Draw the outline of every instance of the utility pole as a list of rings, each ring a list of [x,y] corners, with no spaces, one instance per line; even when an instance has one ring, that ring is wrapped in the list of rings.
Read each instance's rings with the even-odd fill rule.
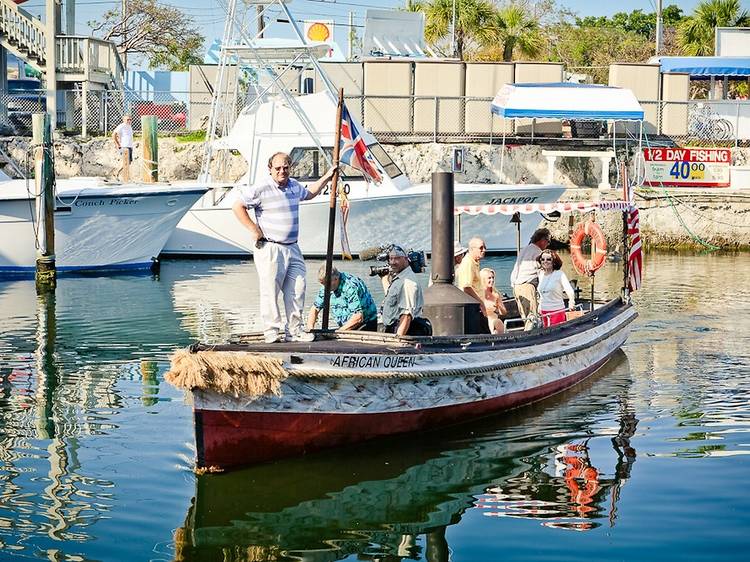
[[[354,15],[352,11],[348,11],[348,23],[349,29],[348,36],[348,53],[347,60],[349,61],[353,60],[354,38],[354,33],[355,35],[353,20]]]
[[[453,57],[457,56],[456,55],[456,43],[455,39],[456,31],[456,0],[453,0],[452,7],[452,22],[451,45],[451,52]]]
[[[65,0],[65,11],[66,27],[65,27],[67,35],[75,35],[75,0]]]
[[[123,48],[122,56],[123,68],[127,73],[128,62],[127,59],[127,21],[128,17],[127,6],[127,0],[122,0],[121,7],[122,31],[122,40],[121,44]]]
[[[51,126],[53,134],[56,127],[57,108],[56,99],[57,92],[56,71],[56,38],[58,27],[58,20],[59,16],[57,0],[46,0],[46,19],[45,23],[46,49],[45,55],[46,59],[45,75],[46,81],[46,110],[51,116]]]
[[[258,38],[263,38],[265,26],[264,21],[264,15],[263,15],[265,7],[262,5],[256,5],[257,21],[257,34]]]
[[[658,56],[660,55],[663,47],[663,31],[662,12],[662,8],[663,0],[657,0],[656,24],[655,51],[655,55]]]

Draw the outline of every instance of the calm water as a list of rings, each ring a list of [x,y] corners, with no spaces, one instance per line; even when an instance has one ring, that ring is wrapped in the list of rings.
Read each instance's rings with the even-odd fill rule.
[[[508,415],[457,428],[318,454],[218,476],[195,477],[192,472],[193,441],[190,410],[181,393],[162,381],[170,351],[195,340],[216,341],[256,328],[257,288],[251,263],[209,261],[165,262],[161,277],[61,278],[54,300],[37,300],[32,281],[0,281],[0,559],[91,560],[307,560],[538,560],[746,559],[750,540],[750,321],[748,317],[750,262],[747,255],[648,255],[645,288],[636,298],[640,317],[626,347],[600,374],[564,395]],[[622,271],[610,263],[597,277],[597,293],[616,283]],[[507,280],[511,260],[491,258],[500,280]],[[319,262],[308,262],[311,293],[316,289],[314,278]],[[367,265],[356,261],[348,270],[363,273]]]

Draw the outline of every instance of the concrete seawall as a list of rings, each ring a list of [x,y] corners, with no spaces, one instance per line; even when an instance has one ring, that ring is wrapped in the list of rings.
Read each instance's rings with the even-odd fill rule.
[[[643,239],[645,247],[705,249],[706,245],[729,249],[750,250],[750,185],[745,189],[641,189],[638,194]],[[456,175],[456,181],[463,183],[544,183],[547,175],[547,163],[542,154],[542,147],[536,145],[508,146],[500,174],[501,150],[498,144],[465,144],[465,172]],[[114,179],[120,159],[111,139],[99,138],[83,143],[70,139],[63,139],[55,143],[56,152],[55,165],[59,177],[85,176],[100,176]],[[450,169],[453,145],[432,143],[383,146],[399,167],[416,183],[429,181],[433,171]],[[554,181],[570,188],[561,198],[571,200],[599,198],[617,199],[621,190],[600,191],[594,187],[600,182],[601,168],[598,161],[584,158],[560,158],[556,166]],[[161,138],[159,146],[159,176],[165,181],[192,180],[199,175],[204,143],[182,143],[173,138]],[[0,145],[19,166],[25,162],[29,139],[20,137],[0,139]],[[610,240],[619,240],[622,226],[620,215],[611,213],[602,213],[596,218],[603,226]],[[225,180],[234,182],[246,173],[247,165],[240,155],[229,155]],[[568,240],[569,220],[565,217],[554,223],[545,223],[559,240]],[[734,163],[741,166],[750,163],[750,148],[734,149]],[[139,139],[137,139],[131,173],[137,179],[142,161]],[[616,166],[611,165],[609,182],[617,182]],[[624,151],[618,151],[618,157],[624,157]]]

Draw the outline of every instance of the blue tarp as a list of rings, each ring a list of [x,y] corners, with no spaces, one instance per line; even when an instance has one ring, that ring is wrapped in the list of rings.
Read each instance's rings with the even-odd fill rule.
[[[709,57],[705,56],[685,57],[665,57],[659,57],[661,72],[688,73],[692,78],[729,77],[750,77],[750,57]]]

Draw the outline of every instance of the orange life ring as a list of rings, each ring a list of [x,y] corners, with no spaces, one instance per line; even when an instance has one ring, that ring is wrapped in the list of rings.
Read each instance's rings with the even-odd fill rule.
[[[580,274],[592,274],[603,266],[606,260],[607,250],[607,246],[605,237],[599,225],[593,221],[583,221],[577,225],[570,241],[570,248],[573,265]],[[584,258],[581,247],[583,241],[586,237],[590,237],[595,247],[595,254],[593,258],[589,259]]]

